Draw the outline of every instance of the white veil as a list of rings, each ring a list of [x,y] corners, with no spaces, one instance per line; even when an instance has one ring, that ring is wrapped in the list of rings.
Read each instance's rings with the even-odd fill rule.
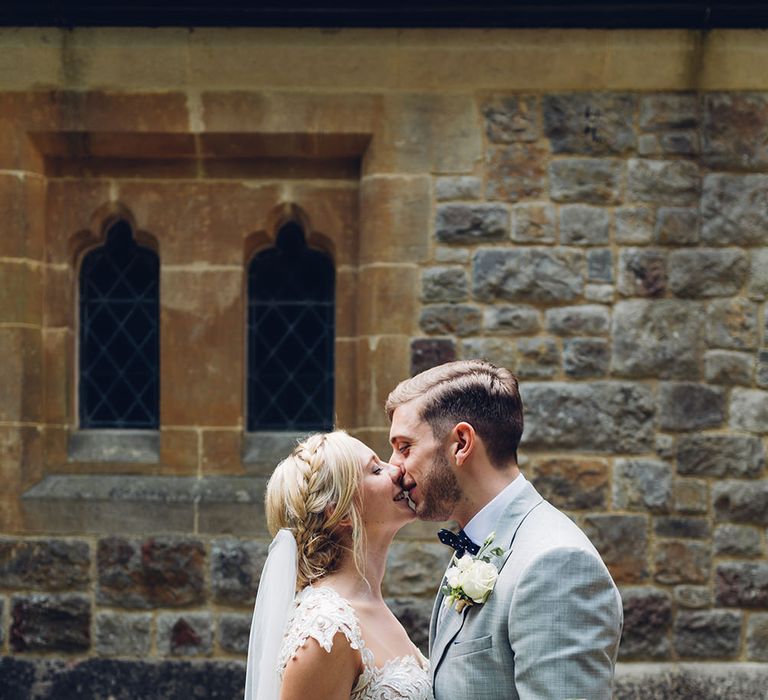
[[[278,675],[278,657],[291,606],[295,595],[297,575],[297,547],[295,539],[290,530],[280,529],[270,545],[268,556],[263,567],[254,609],[249,641],[244,700],[279,700],[280,682]]]

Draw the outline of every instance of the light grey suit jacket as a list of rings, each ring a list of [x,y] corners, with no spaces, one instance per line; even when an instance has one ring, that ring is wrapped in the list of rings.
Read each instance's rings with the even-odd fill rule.
[[[566,516],[543,499],[529,482],[506,509],[497,524],[494,545],[505,549],[505,554],[491,560],[500,569],[497,582],[486,603],[469,607],[459,614],[453,609],[445,610],[438,626],[438,618],[443,599],[441,592],[435,600],[430,628],[430,654],[435,700],[538,700],[574,698],[597,700],[611,699],[613,675],[623,621],[622,606],[619,593],[601,557],[584,533]]]

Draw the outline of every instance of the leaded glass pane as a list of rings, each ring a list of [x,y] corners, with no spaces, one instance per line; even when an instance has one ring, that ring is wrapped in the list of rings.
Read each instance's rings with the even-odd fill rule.
[[[333,381],[335,298],[335,272],[329,256],[307,247],[302,229],[293,222],[281,227],[274,247],[259,253],[249,267],[248,356],[248,430],[327,430],[333,427]]]
[[[124,221],[118,221],[108,230],[106,244],[87,254],[83,261],[80,276],[79,414],[81,428],[153,429],[159,426],[159,259],[153,251],[140,246],[134,241],[130,226]]]

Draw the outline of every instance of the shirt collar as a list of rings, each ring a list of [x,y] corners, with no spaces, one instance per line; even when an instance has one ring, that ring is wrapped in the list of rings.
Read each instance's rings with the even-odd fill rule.
[[[464,528],[464,532],[472,541],[481,546],[489,534],[495,530],[498,520],[508,504],[513,501],[525,486],[526,480],[521,472],[517,477],[500,492],[471,519]]]

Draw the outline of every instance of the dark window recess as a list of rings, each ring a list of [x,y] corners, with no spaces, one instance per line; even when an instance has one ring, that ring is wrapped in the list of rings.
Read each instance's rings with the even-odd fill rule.
[[[85,255],[80,274],[80,349],[79,414],[81,428],[154,429],[159,426],[159,259],[154,251],[140,246],[134,241],[129,223],[121,220],[112,225],[107,234],[106,244]]]
[[[279,229],[275,247],[263,251],[255,256],[249,268],[248,339],[248,430],[327,430],[333,427],[335,272],[330,256],[307,247],[304,234],[299,225],[291,222]]]

